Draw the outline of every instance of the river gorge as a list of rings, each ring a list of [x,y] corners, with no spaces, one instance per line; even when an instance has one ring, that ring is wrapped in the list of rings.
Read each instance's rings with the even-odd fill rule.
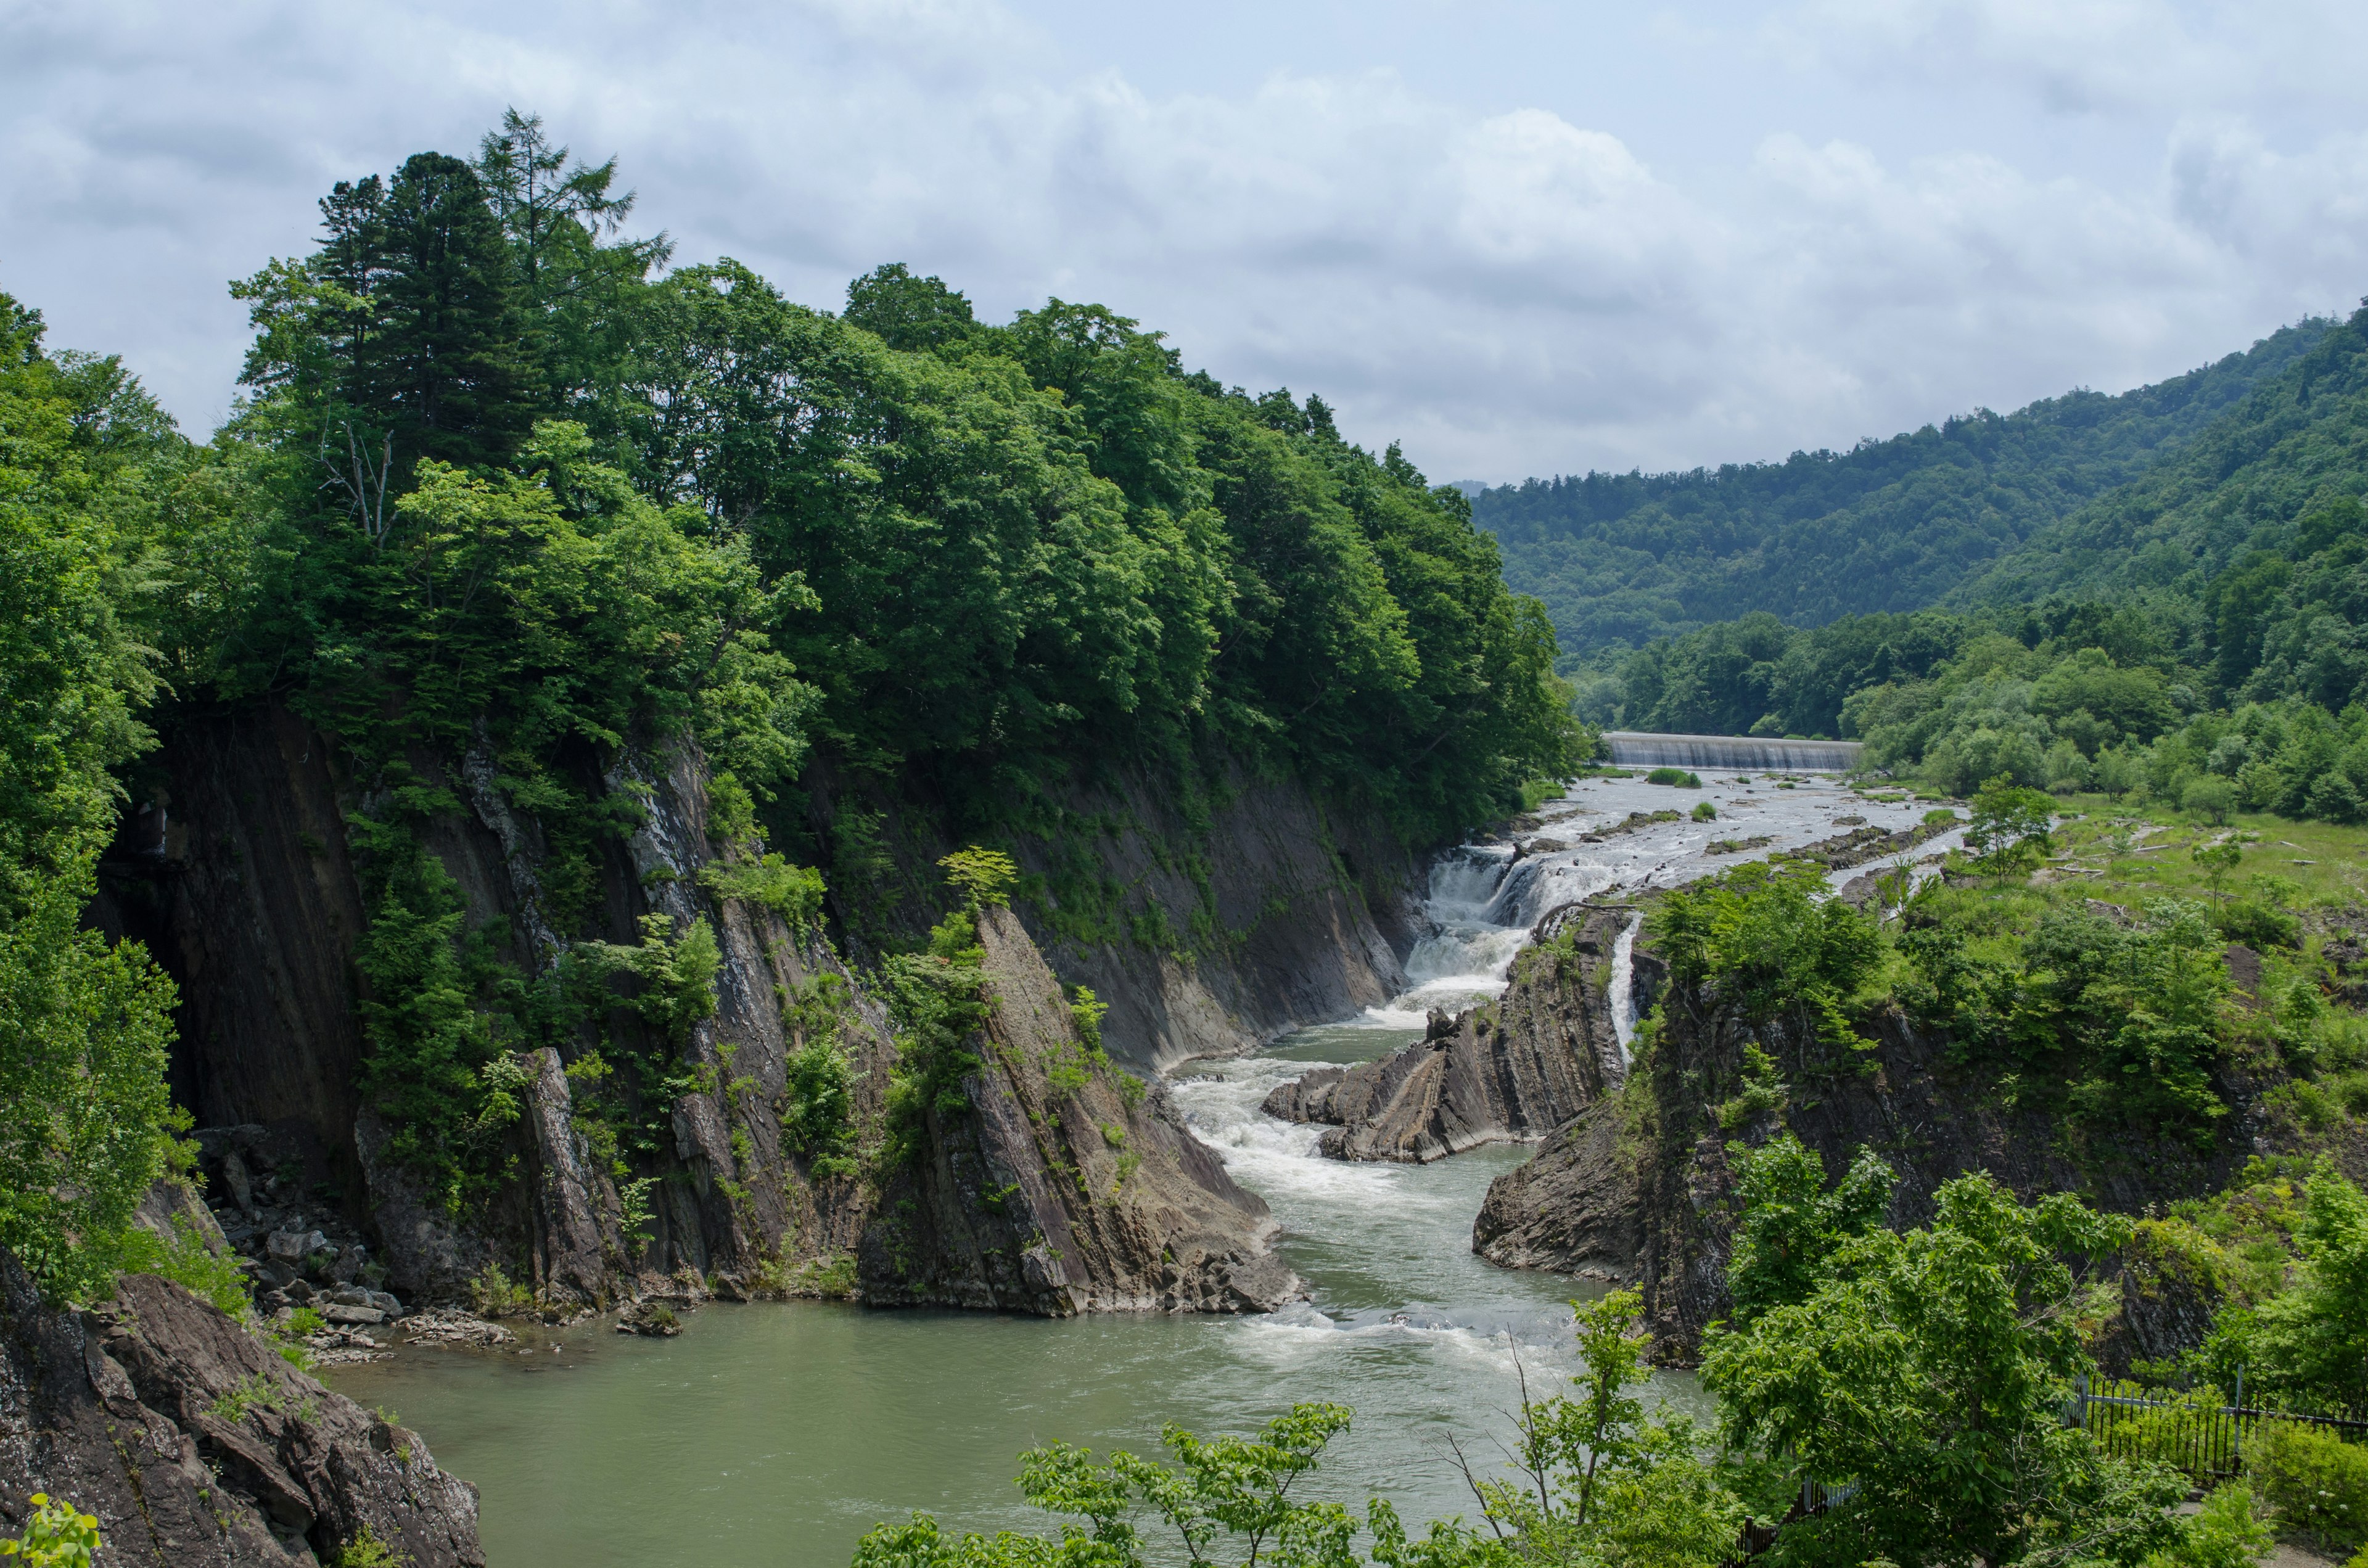
[[[405,1346],[386,1361],[332,1369],[330,1384],[365,1404],[389,1408],[428,1438],[443,1466],[478,1484],[487,1561],[507,1568],[602,1568],[662,1562],[723,1561],[822,1568],[845,1562],[855,1540],[873,1524],[921,1507],[958,1528],[1042,1528],[1012,1484],[1020,1449],[1053,1440],[1155,1453],[1164,1421],[1201,1432],[1246,1429],[1296,1401],[1332,1400],[1355,1408],[1356,1426],[1328,1452],[1322,1490],[1352,1504],[1379,1492],[1414,1518],[1473,1511],[1446,1438],[1493,1456],[1520,1396],[1516,1358],[1536,1392],[1568,1375],[1568,1300],[1600,1288],[1563,1275],[1495,1268],[1472,1254],[1472,1225],[1491,1180],[1528,1159],[1530,1146],[1498,1143],[1426,1165],[1342,1163],[1318,1154],[1317,1130],[1261,1114],[1262,1100],[1314,1065],[1371,1061],[1420,1037],[1429,1010],[1456,1010],[1494,994],[1539,915],[1611,886],[1670,885],[1745,859],[1720,843],[1760,839],[1756,853],[1805,844],[1858,824],[1907,826],[1923,807],[1870,802],[1825,778],[1708,778],[1701,790],[1613,778],[1582,782],[1510,837],[1452,848],[1430,866],[1424,935],[1406,963],[1411,991],[1358,1017],[1291,1034],[1247,1056],[1182,1062],[1167,1078],[1193,1129],[1273,1210],[1281,1256],[1307,1283],[1309,1298],[1260,1315],[1090,1314],[1064,1319],[817,1302],[707,1304],[670,1340],[620,1335],[600,1317],[485,1352]],[[1709,799],[1719,816],[1611,828]],[[1662,1374],[1661,1397],[1691,1401],[1691,1379]]]

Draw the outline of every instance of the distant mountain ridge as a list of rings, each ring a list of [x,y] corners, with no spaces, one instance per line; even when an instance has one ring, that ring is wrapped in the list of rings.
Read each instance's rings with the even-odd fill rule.
[[[2072,526],[2067,521],[2102,497],[2140,482],[2196,443],[2263,388],[2283,383],[2339,324],[2311,317],[2195,371],[2114,396],[2079,390],[2003,415],[1984,410],[1841,452],[1797,453],[1783,461],[1656,474],[1598,472],[1480,489],[1472,497],[1474,522],[1497,537],[1508,585],[1543,600],[1559,637],[1564,669],[1588,665],[1607,653],[1761,610],[1804,628],[1855,615],[1965,601],[1978,579],[1982,599],[2023,596],[2032,585],[2096,578],[2105,540],[2195,492],[2192,477],[2161,491],[2162,504]],[[2051,564],[2006,565],[2039,540]],[[2214,446],[2223,462],[2248,445]]]

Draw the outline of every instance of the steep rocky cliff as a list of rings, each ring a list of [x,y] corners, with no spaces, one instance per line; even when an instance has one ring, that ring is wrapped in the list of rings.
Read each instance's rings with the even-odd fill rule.
[[[210,1563],[233,1568],[300,1568],[373,1540],[415,1568],[480,1568],[475,1490],[439,1470],[422,1438],[322,1386],[209,1303],[153,1275],[124,1278],[115,1301],[83,1313],[45,1306],[15,1259],[0,1252],[0,1518],[12,1537],[30,1513],[29,1495],[41,1491],[97,1517],[103,1541],[98,1568]]]
[[[1019,920],[1006,909],[985,909],[978,923],[992,1004],[981,1069],[964,1082],[968,1110],[948,1117],[931,1108],[928,1161],[892,1178],[860,1251],[864,1298],[875,1303],[934,1303],[1058,1315],[1098,1310],[1268,1311],[1298,1290],[1298,1280],[1267,1248],[1274,1225],[1263,1200],[1235,1184],[1212,1153],[1188,1131],[1162,1088],[1146,1088],[1094,1059],[1053,977]]]
[[[1375,1063],[1317,1069],[1271,1093],[1262,1109],[1285,1120],[1330,1124],[1319,1146],[1331,1158],[1423,1163],[1490,1142],[1540,1138],[1601,1099],[1621,1083],[1624,1067],[1611,1016],[1608,981],[1614,946],[1634,911],[1611,904],[1558,908],[1543,918],[1513,964],[1507,989],[1498,1000],[1457,1015],[1431,1014],[1426,1038]]]
[[[1420,858],[1375,818],[1325,804],[1297,784],[1226,764],[1211,781],[1177,782],[1128,774],[1035,801],[1043,827],[1008,836],[1028,884],[1014,903],[1030,936],[1065,983],[1087,985],[1111,1011],[1106,1028],[1113,1056],[1142,1072],[1160,1072],[1191,1057],[1243,1053],[1295,1028],[1352,1016],[1406,990],[1403,962],[1419,931]],[[817,839],[831,846],[831,866],[863,867],[868,874],[834,877],[830,900],[859,955],[871,932],[916,935],[933,917],[936,858],[959,845],[923,790],[851,780],[819,764],[807,777]]]
[[[2215,1086],[2233,1109],[2207,1149],[2191,1131],[2154,1124],[2087,1131],[2036,1105],[2020,1107],[1950,1060],[1944,1044],[1888,1006],[1859,1021],[1873,1048],[1839,1060],[1804,1018],[1782,1017],[1752,1028],[1706,989],[1668,987],[1660,1028],[1646,1040],[1623,1090],[1558,1130],[1528,1165],[1496,1180],[1474,1228],[1474,1250],[1494,1263],[1577,1274],[1639,1288],[1657,1359],[1681,1365],[1692,1359],[1702,1328],[1725,1311],[1727,1249],[1736,1215],[1735,1152],[1788,1130],[1821,1156],[1836,1180],[1860,1147],[1873,1147],[1899,1176],[1887,1222],[1903,1227],[1929,1221],[1937,1187],[1957,1175],[1985,1170],[2027,1200],[2051,1191],[2076,1191],[2099,1207],[2123,1212],[2219,1188],[2266,1139],[2260,1086],[2225,1067]],[[1746,1043],[1758,1044],[1775,1062],[1781,1092],[1761,1109],[1747,1097]],[[1667,971],[1641,945],[1634,964],[1639,990],[1659,990]]]
[[[690,1277],[727,1292],[849,1288],[880,1301],[937,1301],[1043,1312],[1149,1306],[1232,1311],[1271,1304],[1292,1282],[1265,1257],[1263,1206],[1234,1186],[1158,1096],[1124,1104],[1108,1070],[1073,1095],[1050,1092],[1042,1059],[1060,1051],[1061,988],[1019,919],[987,923],[998,1001],[995,1061],[973,1096],[978,1114],[937,1127],[934,1172],[856,1172],[873,1157],[898,1048],[888,1018],[816,921],[748,884],[762,847],[718,833],[707,770],[694,749],[628,750],[578,781],[597,800],[627,802],[631,828],[597,841],[598,937],[615,953],[642,943],[651,915],[676,937],[702,926],[713,940],[712,1011],[669,1035],[644,1014],[632,981],[579,1032],[508,1059],[514,1119],[502,1139],[506,1179],[493,1202],[457,1217],[402,1157],[397,1134],[364,1092],[366,991],[355,958],[368,926],[350,824],[381,809],[317,732],[277,708],[188,721],[166,738],[159,779],[108,860],[98,920],[147,942],[182,986],[175,1088],[213,1136],[203,1169],[218,1202],[232,1202],[225,1151],[269,1144],[277,1184],[362,1228],[406,1301],[455,1300],[499,1270],[552,1310],[606,1305]],[[1158,809],[1101,813],[1106,831],[1057,850],[1101,858],[1042,885],[1037,921],[1107,1004],[1110,1053],[1137,1064],[1247,1044],[1302,1018],[1334,1016],[1390,994],[1398,961],[1375,918],[1401,869],[1375,858],[1371,902],[1325,813],[1281,785],[1245,783],[1192,839],[1206,860],[1161,860],[1181,825],[1141,827]],[[457,757],[411,756],[413,775],[460,802],[421,835],[517,984],[558,986],[570,951],[552,903],[552,850],[538,820],[512,805],[483,745]],[[1165,909],[1171,881],[1200,902],[1147,924],[1173,934],[1203,909],[1199,947],[1087,939],[1043,915],[1055,887],[1128,890],[1137,908]],[[820,1041],[845,1062],[847,1136],[835,1150],[792,1146],[791,1058]],[[628,1057],[653,1064],[665,1096],[653,1099],[609,1069]],[[655,1131],[638,1154],[609,1150],[620,1115]],[[1022,842],[1021,854],[1051,865],[1054,846]]]

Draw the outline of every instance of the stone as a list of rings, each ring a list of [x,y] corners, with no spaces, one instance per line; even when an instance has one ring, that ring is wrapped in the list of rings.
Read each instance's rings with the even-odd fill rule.
[[[234,1149],[223,1154],[222,1165],[224,1186],[242,1212],[252,1218],[255,1211],[253,1187],[245,1161]]]
[[[1275,1223],[1264,1201],[1235,1184],[1214,1153],[1194,1136],[1161,1085],[1123,1093],[1117,1070],[1091,1062],[1063,990],[1020,922],[1006,908],[983,911],[977,925],[993,1011],[976,1049],[985,1065],[965,1083],[971,1107],[961,1116],[929,1115],[933,1159],[894,1175],[856,1250],[861,1299],[874,1304],[939,1304],[1054,1315],[1115,1310],[1236,1312],[1268,1311],[1301,1292],[1300,1281],[1269,1251]]]
[[[275,1231],[267,1238],[267,1251],[269,1257],[302,1268],[313,1254],[328,1248],[327,1237],[319,1230],[290,1230]]]
[[[347,1325],[373,1325],[386,1322],[385,1314],[375,1307],[333,1301],[319,1309],[324,1319],[332,1324]]]
[[[1497,1002],[1452,1017],[1433,1011],[1424,1039],[1376,1062],[1316,1069],[1269,1094],[1262,1108],[1267,1114],[1290,1121],[1329,1124],[1318,1145],[1322,1154],[1339,1159],[1425,1163],[1487,1143],[1541,1138],[1616,1088],[1624,1074],[1606,990],[1611,949],[1634,911],[1608,905],[1556,909],[1540,921],[1531,944],[1517,958],[1508,989]]]
[[[414,1314],[404,1319],[402,1326],[408,1343],[483,1347],[516,1343],[516,1335],[507,1327],[459,1311],[441,1309]]]
[[[276,1350],[206,1301],[155,1276],[125,1276],[113,1301],[80,1313],[46,1306],[15,1258],[0,1252],[0,1534],[13,1536],[23,1522],[26,1496],[42,1491],[98,1517],[105,1562],[210,1563],[233,1568],[314,1568],[370,1532],[414,1568],[483,1568],[474,1488],[439,1470],[418,1434],[391,1425],[290,1366]]]

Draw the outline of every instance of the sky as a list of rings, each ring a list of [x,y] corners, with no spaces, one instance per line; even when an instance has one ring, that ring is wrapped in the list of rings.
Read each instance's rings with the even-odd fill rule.
[[[1186,362],[1233,384],[1323,394],[1353,440],[1393,441],[1439,482],[1775,459],[2083,387],[2116,392],[2206,363],[2304,315],[2350,312],[2368,290],[2368,5],[2180,5],[2153,0],[1792,0],[1772,4],[1207,0],[1187,6],[1066,0],[375,1],[371,4],[0,0],[0,288],[44,311],[53,346],[120,353],[196,436],[229,409],[247,329],[226,282],[310,247],[321,192],[430,147],[462,153],[513,105],[593,161],[618,154],[639,232],[666,231],[681,263],[734,256],[811,306],[837,308],[848,278],[891,259],[941,276],[995,320],[1053,297],[1099,301],[1167,334]]]

